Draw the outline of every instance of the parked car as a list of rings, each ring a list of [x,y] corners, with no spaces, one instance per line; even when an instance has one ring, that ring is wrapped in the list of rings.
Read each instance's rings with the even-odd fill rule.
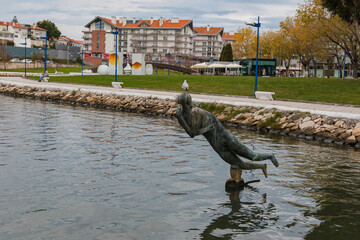
[[[53,61],[49,60],[45,62],[47,62],[47,64],[53,64]]]
[[[20,62],[20,59],[16,58],[14,58],[9,61],[11,62]]]
[[[22,59],[24,60],[21,60],[21,62],[25,63],[25,60],[26,60],[26,63],[32,63],[32,60],[28,59]]]

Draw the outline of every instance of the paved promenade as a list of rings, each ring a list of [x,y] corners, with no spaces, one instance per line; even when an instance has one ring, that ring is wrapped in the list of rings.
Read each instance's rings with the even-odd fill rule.
[[[360,106],[356,106],[332,104],[325,104],[305,102],[295,101],[287,101],[275,100],[271,101],[263,100],[259,100],[254,98],[237,96],[212,95],[208,94],[199,94],[191,93],[193,100],[199,102],[212,102],[235,105],[236,106],[249,106],[269,108],[276,108],[280,110],[292,111],[296,110],[304,112],[309,112],[313,114],[318,114],[336,117],[356,119],[360,120]],[[34,80],[31,80],[20,77],[0,77],[0,83],[10,84],[18,86],[26,86],[47,89],[51,90],[51,89],[87,92],[94,93],[98,93],[147,97],[151,96],[160,98],[161,99],[167,99],[165,98],[173,99],[182,92],[150,90],[129,88],[117,89],[110,87],[62,83],[50,82],[42,82],[40,83]],[[274,97],[276,100],[276,93]]]

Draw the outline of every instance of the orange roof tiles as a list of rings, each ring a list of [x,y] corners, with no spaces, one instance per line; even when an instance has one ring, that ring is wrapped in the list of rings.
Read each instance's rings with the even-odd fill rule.
[[[223,29],[224,28],[216,27],[210,27],[208,32],[208,28],[206,27],[194,27],[194,31],[195,30],[197,35],[216,35],[220,33]]]
[[[235,33],[233,34],[228,33],[230,32],[224,32],[222,36],[223,39],[235,40]]]
[[[62,36],[58,39],[61,40],[68,41],[69,42],[73,42],[78,44],[82,44],[83,42],[84,41],[75,40],[65,36]]]
[[[8,22],[6,22],[0,21],[0,25],[13,26],[11,27],[17,28],[21,28],[25,29],[28,27],[24,27],[16,23]]]
[[[43,31],[48,31],[45,29],[41,28],[37,26],[31,26],[32,29]]]
[[[0,25],[12,26],[12,27],[16,28],[29,29],[27,28],[43,31],[48,31],[45,29],[41,28],[37,26],[34,26],[26,27],[16,23],[10,22],[6,22],[0,21]]]
[[[79,44],[83,44],[83,41],[77,40],[73,40],[73,42]]]
[[[154,19],[152,24],[150,24],[151,20],[137,20],[136,23],[128,23],[124,25],[122,24],[120,20],[116,20],[116,25],[112,23],[111,19],[100,17],[103,20],[113,26],[116,26],[120,28],[122,27],[129,28],[135,28],[139,27],[140,29],[140,25],[144,23],[145,22],[148,26],[150,28],[182,28],[188,24],[191,23],[192,20],[178,20],[178,23],[172,23],[170,19],[168,20],[164,20],[162,26],[160,26],[160,20],[156,20]],[[147,26],[141,26],[141,29],[142,28]],[[132,19],[127,19],[130,20]]]

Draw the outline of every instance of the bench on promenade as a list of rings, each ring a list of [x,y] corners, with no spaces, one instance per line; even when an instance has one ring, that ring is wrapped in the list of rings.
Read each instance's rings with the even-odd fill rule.
[[[123,82],[112,82],[112,86],[115,88],[122,88],[121,84],[123,84]]]
[[[273,95],[275,94],[275,92],[268,92],[260,91],[256,91],[255,93],[255,97],[260,100],[273,100],[272,94]]]

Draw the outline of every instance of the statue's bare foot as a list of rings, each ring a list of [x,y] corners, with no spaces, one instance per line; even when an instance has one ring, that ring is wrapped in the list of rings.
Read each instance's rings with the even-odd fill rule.
[[[266,178],[268,177],[267,172],[267,166],[265,163],[264,166],[262,169],[263,172]]]
[[[272,163],[277,167],[279,166],[279,164],[275,156],[273,155],[271,158]]]

